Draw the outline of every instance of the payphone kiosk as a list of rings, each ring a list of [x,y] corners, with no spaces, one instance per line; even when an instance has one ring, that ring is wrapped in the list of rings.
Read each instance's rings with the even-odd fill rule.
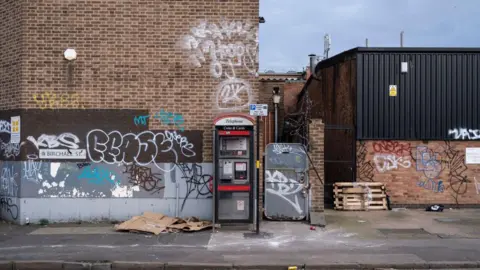
[[[254,204],[253,202],[254,194],[253,184],[255,179],[254,168],[254,120],[251,116],[244,114],[227,114],[217,117],[214,121],[215,128],[214,135],[214,195],[214,224],[237,223],[253,223]]]

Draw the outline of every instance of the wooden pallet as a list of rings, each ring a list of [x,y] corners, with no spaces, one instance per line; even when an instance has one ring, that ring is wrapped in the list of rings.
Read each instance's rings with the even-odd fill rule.
[[[375,182],[339,182],[334,184],[334,196],[335,210],[365,211],[370,210],[388,210],[384,184]]]

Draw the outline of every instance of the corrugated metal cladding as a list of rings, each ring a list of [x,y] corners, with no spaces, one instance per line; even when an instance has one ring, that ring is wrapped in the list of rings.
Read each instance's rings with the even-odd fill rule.
[[[389,139],[436,140],[455,139],[454,133],[449,135],[449,130],[460,129],[480,130],[480,51],[434,52],[358,52],[357,60],[357,139]],[[389,94],[389,85],[397,85],[397,96],[392,98]],[[401,73],[401,62],[408,62],[408,73]]]

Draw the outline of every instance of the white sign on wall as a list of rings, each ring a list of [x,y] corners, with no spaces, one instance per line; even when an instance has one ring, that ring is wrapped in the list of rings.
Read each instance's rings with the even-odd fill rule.
[[[12,116],[11,119],[11,132],[10,143],[20,143],[20,128],[21,130],[20,123],[20,116]]]
[[[86,159],[86,150],[84,149],[39,149],[40,159]]]
[[[480,164],[480,148],[466,148],[465,160],[465,164]]]

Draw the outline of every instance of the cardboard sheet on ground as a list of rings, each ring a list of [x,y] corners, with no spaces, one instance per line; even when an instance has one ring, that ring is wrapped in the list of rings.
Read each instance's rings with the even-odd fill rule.
[[[156,235],[165,232],[171,232],[186,231],[184,232],[199,231],[207,228],[211,228],[212,224],[208,221],[200,221],[198,218],[192,217],[185,219],[171,217],[161,214],[150,212],[144,212],[143,216],[135,216],[129,220],[115,226],[115,230],[120,231],[141,232],[145,232],[152,233]]]

